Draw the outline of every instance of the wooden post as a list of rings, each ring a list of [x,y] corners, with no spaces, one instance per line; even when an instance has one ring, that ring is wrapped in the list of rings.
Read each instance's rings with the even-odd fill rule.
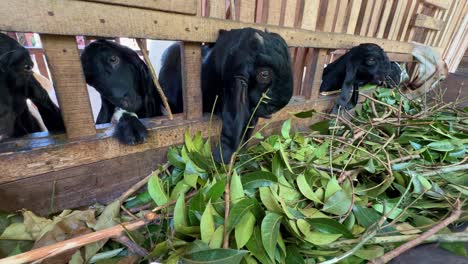
[[[315,80],[315,72],[317,56],[318,52],[313,48],[309,48],[305,59],[306,67],[306,72],[304,80],[302,86],[301,94],[307,99],[311,98],[313,83],[314,78]],[[305,0],[304,6],[304,10],[302,24],[301,28],[308,30],[316,30],[318,21],[320,4],[320,0]]]
[[[200,44],[195,43],[191,43],[185,42],[182,49],[181,60],[184,69],[183,74],[183,98],[184,112],[187,120],[193,120],[201,118],[203,114],[202,94],[201,89],[201,48]]]
[[[45,35],[41,35],[42,41],[50,68],[51,73],[65,125],[66,127],[67,135],[70,139],[94,135],[96,132],[88,93],[86,84],[75,38],[71,36]]]

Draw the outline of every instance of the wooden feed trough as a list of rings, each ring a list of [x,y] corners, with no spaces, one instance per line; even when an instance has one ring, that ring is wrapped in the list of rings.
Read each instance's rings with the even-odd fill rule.
[[[52,136],[40,133],[0,145],[0,210],[10,211],[25,208],[44,214],[91,204],[95,202],[105,203],[113,199],[130,186],[156,168],[157,164],[164,161],[167,148],[182,143],[184,130],[188,129],[193,133],[200,131],[208,137],[208,117],[202,113],[200,81],[202,42],[215,42],[219,30],[248,27],[280,33],[291,48],[294,72],[294,97],[290,104],[270,120],[273,130],[289,117],[289,113],[312,109],[327,111],[336,99],[319,95],[319,88],[324,66],[331,58],[331,51],[348,49],[361,43],[369,42],[378,44],[390,54],[390,58],[397,61],[412,61],[410,41],[416,41],[435,47],[456,67],[456,58],[467,41],[460,29],[466,28],[467,0],[235,0],[235,13],[224,0],[97,0],[89,1],[67,0],[18,0],[14,1],[0,1],[0,30],[12,32],[35,32],[40,34],[67,130],[66,135]],[[174,120],[160,117],[144,120],[150,129],[149,138],[145,144],[134,146],[124,146],[94,125],[89,98],[81,66],[75,35],[109,37],[124,37],[169,40],[180,40],[184,42],[183,54],[184,114],[176,115]],[[309,125],[294,119],[294,126],[299,129]],[[219,134],[219,121],[212,130],[212,136]],[[234,19],[228,18],[231,14],[237,15]]]

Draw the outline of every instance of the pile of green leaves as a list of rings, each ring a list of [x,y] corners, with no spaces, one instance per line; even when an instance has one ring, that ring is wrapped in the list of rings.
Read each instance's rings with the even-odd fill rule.
[[[310,131],[300,132],[291,130],[291,120],[284,122],[280,134],[265,137],[259,132],[249,141],[255,141],[248,149],[240,151],[232,165],[215,164],[211,155],[210,141],[202,139],[201,132],[194,135],[185,134],[185,145],[169,149],[167,157],[171,166],[169,170],[151,176],[146,190],[126,201],[126,209],[162,207],[160,221],[128,235],[138,244],[150,252],[147,258],[166,263],[285,263],[318,263],[339,258],[347,252],[353,253],[339,263],[363,263],[376,258],[399,245],[391,239],[420,233],[430,228],[450,214],[454,200],[468,198],[467,160],[468,140],[468,109],[456,109],[443,104],[434,104],[431,108],[409,100],[392,90],[378,89],[373,96],[374,100],[366,100],[351,119],[330,118],[312,125]],[[98,255],[107,254],[107,261],[119,260],[131,254],[116,242],[108,242]],[[468,256],[462,243],[444,243],[444,247],[458,254]],[[127,221],[131,219],[126,213],[114,213],[113,221]],[[296,118],[309,118],[317,113],[310,111],[295,114]],[[228,249],[222,246],[226,234],[227,238]],[[230,207],[226,220],[226,201]],[[368,242],[358,245],[361,240],[371,238]],[[228,182],[229,196],[224,192]],[[442,233],[452,234],[447,227]],[[144,215],[146,211],[142,209],[138,215]]]

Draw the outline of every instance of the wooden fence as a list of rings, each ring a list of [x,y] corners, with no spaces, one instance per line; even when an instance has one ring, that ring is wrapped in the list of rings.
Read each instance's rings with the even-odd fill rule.
[[[44,213],[111,200],[133,183],[145,176],[164,160],[167,147],[183,143],[183,132],[188,129],[192,132],[201,131],[206,138],[211,130],[213,136],[219,135],[219,121],[210,131],[208,119],[202,114],[200,81],[201,65],[201,43],[215,41],[219,30],[248,27],[280,33],[291,48],[294,71],[295,96],[288,106],[272,118],[271,130],[275,129],[293,112],[312,109],[325,112],[333,103],[334,98],[319,96],[319,87],[324,65],[345,50],[364,42],[376,43],[389,52],[391,58],[398,61],[411,61],[412,39],[435,47],[449,58],[455,58],[458,53],[449,44],[455,37],[460,44],[465,36],[458,34],[467,10],[467,0],[236,0],[234,10],[224,0],[177,0],[165,1],[143,0],[19,0],[15,1],[0,1],[0,31],[40,32],[67,131],[66,135],[52,136],[41,134],[0,145],[0,149],[12,150],[0,154],[0,210],[13,210],[25,207]],[[184,114],[175,115],[175,120],[159,117],[143,120],[150,130],[147,143],[135,146],[122,146],[101,128],[96,130],[75,39],[75,35],[110,37],[126,37],[184,41],[183,58]],[[293,122],[297,128],[305,127],[307,122]]]

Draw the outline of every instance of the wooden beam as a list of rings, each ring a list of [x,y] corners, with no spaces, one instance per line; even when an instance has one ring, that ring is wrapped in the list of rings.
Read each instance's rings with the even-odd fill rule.
[[[280,34],[290,46],[301,47],[336,48],[349,48],[363,42],[377,43],[387,51],[394,52],[410,53],[412,49],[412,44],[394,41],[341,34],[312,31],[238,22],[178,14],[172,14],[156,11],[107,5],[89,2],[66,0],[60,1],[38,0],[25,0],[23,1],[0,1],[0,30],[45,33],[63,35],[92,35],[108,37],[123,36],[135,38],[144,38],[168,40],[177,40],[197,42],[215,42],[219,29],[228,29],[251,27]]]
[[[42,35],[42,41],[49,64],[52,77],[64,121],[66,128],[68,138],[72,139],[77,138],[94,135],[96,132],[88,93],[80,60],[75,38],[68,36]]]
[[[428,29],[436,30],[438,31],[442,29],[444,25],[444,21],[422,14],[417,14],[415,18],[414,26]]]
[[[202,62],[201,55],[201,45],[197,43],[184,43],[182,53],[183,51],[181,63],[184,67],[183,78],[183,98],[184,112],[187,119],[192,120],[201,118],[203,114],[202,98],[201,83],[201,66]]]
[[[115,5],[120,5],[130,7],[145,8],[145,9],[165,11],[177,13],[181,13],[195,15],[197,11],[197,0],[177,0],[165,1],[143,0],[77,0],[80,1],[97,2],[106,4]]]
[[[439,8],[447,10],[450,6],[451,2],[450,0],[424,0],[425,3],[431,5],[435,6]],[[454,0],[456,1],[458,0]]]

